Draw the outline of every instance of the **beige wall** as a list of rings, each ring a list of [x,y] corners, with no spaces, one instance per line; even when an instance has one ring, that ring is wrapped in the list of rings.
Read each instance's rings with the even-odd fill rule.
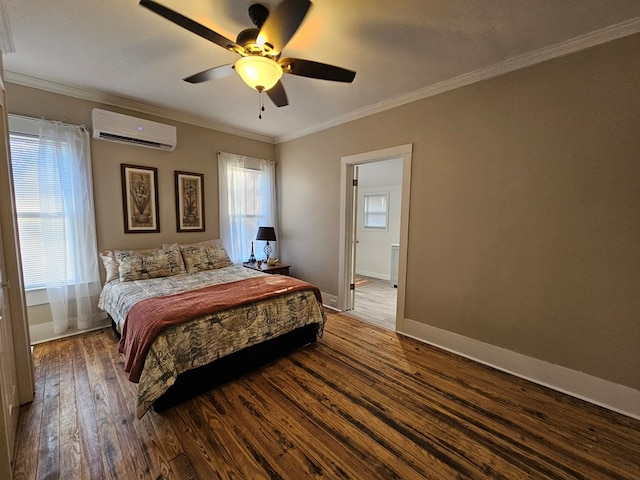
[[[154,248],[164,243],[199,241],[219,237],[217,151],[225,151],[262,158],[275,159],[275,145],[247,139],[208,129],[53,93],[13,84],[7,84],[7,103],[9,113],[53,120],[60,120],[71,124],[91,126],[91,109],[97,107],[175,125],[177,129],[178,143],[174,153],[92,139],[91,144],[98,249],[127,248]],[[160,233],[124,233],[120,168],[120,163],[157,167],[160,221]],[[204,173],[205,199],[205,232],[176,232],[174,170]],[[50,313],[46,306],[29,308],[30,323],[34,324],[49,320]]]
[[[216,150],[277,159],[281,255],[295,275],[318,284],[324,292],[337,295],[338,275],[340,157],[410,143],[414,144],[405,313],[407,318],[640,390],[640,241],[640,62],[640,34],[391,110],[277,146],[122,110],[115,110],[178,125],[178,149],[170,153],[92,140],[98,248],[152,247],[165,242],[201,240],[218,236]],[[119,163],[158,166],[161,234],[123,234]],[[8,112],[90,125],[90,108],[106,106],[11,84],[7,85]],[[207,233],[176,234],[175,227],[173,173],[175,169],[205,173]]]
[[[640,390],[640,61],[640,35],[636,35],[436,96],[278,145],[282,255],[299,276],[318,284],[323,291],[337,296],[340,157],[413,142],[413,154],[405,317],[426,324]]]

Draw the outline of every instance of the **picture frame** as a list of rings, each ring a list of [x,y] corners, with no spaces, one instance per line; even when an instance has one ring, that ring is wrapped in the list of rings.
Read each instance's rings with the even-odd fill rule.
[[[124,229],[125,233],[151,233],[160,231],[158,191],[157,186],[157,168],[125,164],[121,164],[122,193],[123,201]]]
[[[204,183],[204,175],[197,173],[179,171],[175,171],[176,222],[177,232],[205,232],[205,227]]]

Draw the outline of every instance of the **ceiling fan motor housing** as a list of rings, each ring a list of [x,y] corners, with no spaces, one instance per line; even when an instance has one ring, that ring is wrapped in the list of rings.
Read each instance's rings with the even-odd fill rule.
[[[248,12],[251,20],[256,26],[258,30],[262,27],[269,15],[269,10],[264,5],[258,4],[254,4],[249,7]]]
[[[271,53],[273,48],[269,43],[265,43],[261,46],[258,45],[257,40],[260,30],[259,28],[250,28],[241,31],[237,36],[236,43],[244,48],[244,52],[237,52],[243,55],[258,55],[267,56],[274,59],[278,56]]]

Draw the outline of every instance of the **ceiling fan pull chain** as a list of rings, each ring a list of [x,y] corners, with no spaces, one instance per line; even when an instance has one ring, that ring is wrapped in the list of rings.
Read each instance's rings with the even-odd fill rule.
[[[262,119],[262,112],[265,111],[263,96],[263,89],[259,89],[259,114],[258,118],[261,119]]]

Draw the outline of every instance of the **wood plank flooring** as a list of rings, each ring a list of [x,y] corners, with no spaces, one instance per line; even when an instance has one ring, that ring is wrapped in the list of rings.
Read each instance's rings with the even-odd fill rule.
[[[21,408],[14,479],[302,479],[311,478],[364,479],[443,479],[484,478],[625,479],[640,478],[640,422],[536,385],[344,315],[329,314],[324,336],[319,342],[248,375],[159,414],[151,412],[140,420],[135,420],[135,386],[126,380],[113,333],[107,329],[34,346],[37,392],[33,403]]]

